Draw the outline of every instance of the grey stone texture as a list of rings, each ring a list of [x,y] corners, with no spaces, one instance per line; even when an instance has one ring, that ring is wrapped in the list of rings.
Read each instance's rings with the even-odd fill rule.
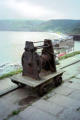
[[[33,106],[45,112],[49,113],[53,115],[56,115],[65,109],[66,108],[60,105],[58,105],[54,103],[49,102],[45,100],[40,100],[38,101],[37,102],[33,104]]]
[[[55,104],[61,105],[68,108],[77,109],[80,105],[80,101],[76,100],[73,99],[67,96],[57,94],[57,95],[54,96],[48,99],[48,101],[52,102],[53,103],[57,103]]]
[[[34,107],[28,107],[28,108],[24,110],[24,111],[19,114],[19,115],[22,119],[29,120],[56,120],[58,119],[54,116],[53,116],[46,112],[41,111],[41,110]]]

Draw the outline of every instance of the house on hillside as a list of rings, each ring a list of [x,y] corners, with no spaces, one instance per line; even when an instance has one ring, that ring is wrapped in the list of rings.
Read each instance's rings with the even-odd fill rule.
[[[64,38],[56,39],[52,40],[54,48],[55,50],[56,48],[56,51],[61,53],[62,51],[66,52],[70,52],[74,50],[74,41],[72,36],[67,36]]]

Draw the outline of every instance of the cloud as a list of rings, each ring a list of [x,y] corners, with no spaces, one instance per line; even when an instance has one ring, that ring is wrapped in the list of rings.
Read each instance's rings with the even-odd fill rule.
[[[8,1],[2,0],[5,2],[0,3],[1,6],[3,6],[2,9],[3,13],[0,15],[0,19],[1,17],[6,18],[17,18],[17,19],[21,18],[24,19],[22,18],[35,19],[49,19],[61,17],[62,19],[63,15],[62,14],[55,10],[51,10],[46,8],[45,6],[39,5],[34,4],[29,2],[28,0],[28,2],[24,0],[23,1],[21,0],[6,0]]]
[[[80,9],[80,0],[74,1],[76,0],[0,0],[0,19],[11,19],[9,18],[14,19],[80,19],[80,15],[78,13]]]

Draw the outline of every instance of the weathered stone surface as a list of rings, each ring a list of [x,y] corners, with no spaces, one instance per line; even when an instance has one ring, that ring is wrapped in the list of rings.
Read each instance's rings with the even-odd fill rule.
[[[80,101],[80,90],[77,90],[73,92],[68,96],[73,99],[78,100]],[[79,103],[79,105],[80,105],[80,104]]]
[[[6,106],[3,105],[1,101],[0,103],[0,120],[2,120],[4,117],[4,112],[5,114],[7,110]]]
[[[70,88],[74,90],[75,91],[76,90],[80,90],[80,84],[76,82],[76,79],[74,80],[75,82],[71,81],[74,79],[69,79],[71,80],[66,81],[62,86]],[[65,89],[66,89],[66,88],[65,87]]]
[[[76,83],[80,84],[80,79],[76,78],[76,75],[74,79],[73,77],[70,81],[69,79],[69,82]]]
[[[71,77],[75,76],[80,73],[79,71],[80,71],[79,68],[80,68],[80,62],[77,63],[70,66],[69,66],[63,69],[66,71],[63,75],[63,79],[65,81],[71,79]],[[68,62],[68,61],[65,61]],[[64,65],[64,62],[63,65]],[[67,59],[66,59],[67,60]]]
[[[65,72],[63,75],[63,81],[65,81],[71,78],[72,76],[73,75],[69,72]]]
[[[65,120],[80,120],[80,112],[76,111],[74,111],[71,109],[64,109],[66,110],[62,111],[63,112],[59,114],[56,116],[60,118],[58,119]]]
[[[80,55],[75,55],[77,56],[70,57],[66,59],[59,61],[60,63],[61,64],[57,66],[60,68],[62,68],[68,66],[69,68],[69,65],[80,60]]]
[[[34,107],[28,107],[28,108],[24,110],[24,111],[19,114],[20,117],[27,120],[56,120],[58,119],[54,116],[53,116],[46,112],[44,112]]]
[[[25,119],[24,119],[17,115],[17,116],[10,117],[8,120],[27,120]]]
[[[2,119],[3,120],[7,118],[8,118],[9,114],[10,116],[14,110],[17,110],[17,106],[16,105],[12,106],[14,105],[9,105],[9,106],[5,104],[4,106],[3,103],[1,107],[0,105],[1,109],[0,107],[0,120]]]
[[[26,88],[24,89],[20,88],[20,89],[14,91],[0,98],[0,120],[2,119],[2,120],[8,117],[8,115],[11,115],[13,111],[18,110],[16,109],[20,109],[18,108],[22,106],[19,106],[19,103],[18,105],[19,101],[28,96],[28,94]]]
[[[61,86],[57,88],[53,91],[58,94],[66,95],[66,96],[70,94],[75,90],[73,89],[72,89],[66,86],[64,87],[65,86]]]
[[[76,77],[76,78],[80,79],[80,75],[79,73]]]
[[[71,85],[70,83],[68,87],[73,88],[75,89],[73,90],[78,90],[79,89],[80,91],[80,84],[76,83],[71,83]]]
[[[56,94],[56,95],[52,97],[49,99],[48,100],[48,101],[53,102],[59,105],[66,106],[64,107],[75,109],[79,107],[80,106],[80,102],[77,100],[72,99],[67,96],[63,96],[63,95]]]
[[[11,81],[9,78],[4,78],[6,79],[0,80],[0,95],[1,95],[8,92],[17,88],[18,86],[12,82]]]
[[[38,101],[37,102],[33,104],[33,106],[45,112],[50,113],[53,115],[55,115],[64,110],[66,108],[60,105],[56,105],[58,104],[48,102],[44,100],[40,100]]]

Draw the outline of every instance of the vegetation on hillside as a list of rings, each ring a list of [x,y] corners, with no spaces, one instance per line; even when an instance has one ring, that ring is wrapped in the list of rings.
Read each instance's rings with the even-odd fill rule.
[[[80,54],[80,51],[76,51],[71,53],[70,53],[63,56],[59,57],[59,60],[68,59],[66,58],[72,57],[76,55]]]
[[[46,21],[40,20],[0,20],[0,30],[7,31],[5,30],[10,31],[26,31],[30,32],[34,31],[47,32],[59,32],[71,34],[80,34],[80,20],[50,20]]]
[[[6,73],[0,76],[0,79],[3,79],[14,75],[22,72],[22,69],[17,69],[19,70],[15,70],[8,73]]]

